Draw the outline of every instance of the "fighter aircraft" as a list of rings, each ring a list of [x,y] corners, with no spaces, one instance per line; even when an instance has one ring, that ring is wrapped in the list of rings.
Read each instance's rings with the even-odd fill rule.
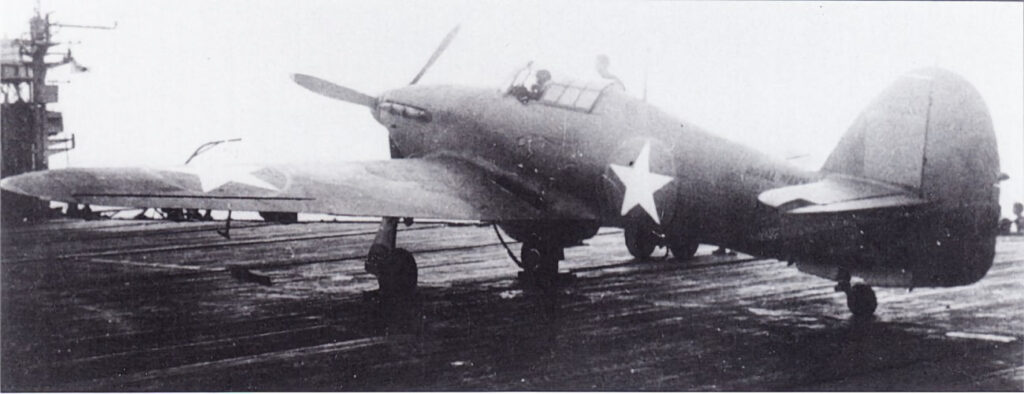
[[[979,93],[960,76],[938,69],[915,70],[896,81],[859,115],[821,169],[813,173],[719,137],[628,94],[613,81],[578,81],[528,65],[509,84],[498,89],[416,84],[455,37],[453,29],[409,85],[373,96],[308,75],[293,75],[296,83],[321,95],[367,108],[389,134],[392,160],[327,164],[154,169],[142,168],[71,168],[30,173],[3,179],[2,189],[47,200],[110,206],[192,208],[270,212],[302,212],[383,217],[365,266],[377,278],[381,294],[401,298],[417,288],[417,266],[412,253],[397,246],[396,225],[406,219],[471,220],[494,224],[522,243],[520,259],[526,277],[550,284],[567,247],[579,245],[604,226],[623,227],[626,248],[638,259],[648,258],[658,245],[666,246],[680,262],[693,256],[699,243],[717,244],[746,253],[791,262],[800,270],[836,282],[854,315],[872,315],[878,304],[871,286],[914,287],[967,285],[981,279],[992,265],[998,216],[998,157],[991,119]]]

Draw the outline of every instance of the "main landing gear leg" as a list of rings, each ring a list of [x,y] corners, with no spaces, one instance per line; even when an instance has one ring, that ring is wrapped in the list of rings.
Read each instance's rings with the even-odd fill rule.
[[[871,317],[877,308],[877,301],[876,296],[872,288],[868,285],[862,284],[851,285],[850,281],[849,274],[844,274],[835,288],[838,291],[842,291],[846,294],[848,307],[855,317],[860,318]]]
[[[418,278],[417,266],[414,258],[410,252],[404,249],[395,247],[396,241],[398,218],[392,217],[383,217],[379,229],[369,252],[365,267],[366,271],[376,276],[378,280],[380,295],[385,298],[410,296],[416,289]]]

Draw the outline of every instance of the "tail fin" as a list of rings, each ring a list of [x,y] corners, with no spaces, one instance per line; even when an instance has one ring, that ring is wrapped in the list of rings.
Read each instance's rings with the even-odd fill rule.
[[[939,69],[924,69],[905,75],[887,89],[859,115],[826,162],[821,171],[852,175],[907,187],[917,192],[921,198],[941,204],[957,204],[967,201],[991,201],[999,173],[999,162],[992,122],[985,105],[975,88],[958,75]]]
[[[923,69],[903,76],[886,90],[858,116],[822,168],[823,172],[838,173],[880,181],[906,188],[908,192],[928,201],[928,208],[918,214],[914,236],[900,240],[890,239],[889,243],[914,244],[914,282],[918,285],[956,285],[974,282],[982,277],[991,265],[994,254],[994,238],[999,214],[997,181],[1000,173],[996,141],[991,119],[983,100],[973,86],[956,74],[941,69]]]

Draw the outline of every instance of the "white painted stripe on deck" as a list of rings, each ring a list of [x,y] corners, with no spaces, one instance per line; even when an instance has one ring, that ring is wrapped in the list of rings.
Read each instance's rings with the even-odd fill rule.
[[[223,268],[211,268],[205,267],[162,263],[140,262],[125,260],[117,260],[96,258],[86,260],[94,263],[115,264],[146,267],[151,268],[158,268],[177,269],[195,271],[203,271],[220,272],[226,270]]]
[[[973,333],[961,332],[947,332],[946,336],[955,338],[974,339],[999,342],[1004,343],[1008,343],[1016,341],[1016,337],[990,334]]]

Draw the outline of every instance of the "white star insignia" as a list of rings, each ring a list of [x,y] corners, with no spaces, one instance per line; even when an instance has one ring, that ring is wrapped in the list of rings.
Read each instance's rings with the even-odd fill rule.
[[[247,166],[237,166],[235,167],[183,167],[173,170],[176,172],[186,173],[194,175],[198,177],[202,191],[206,193],[232,182],[275,191],[281,190],[273,185],[252,174],[263,167]]]
[[[654,193],[672,181],[673,177],[652,173],[650,172],[649,165],[650,144],[646,141],[637,158],[630,167],[611,164],[610,167],[626,187],[620,215],[625,215],[634,207],[638,205],[659,225],[660,221],[654,199]]]

